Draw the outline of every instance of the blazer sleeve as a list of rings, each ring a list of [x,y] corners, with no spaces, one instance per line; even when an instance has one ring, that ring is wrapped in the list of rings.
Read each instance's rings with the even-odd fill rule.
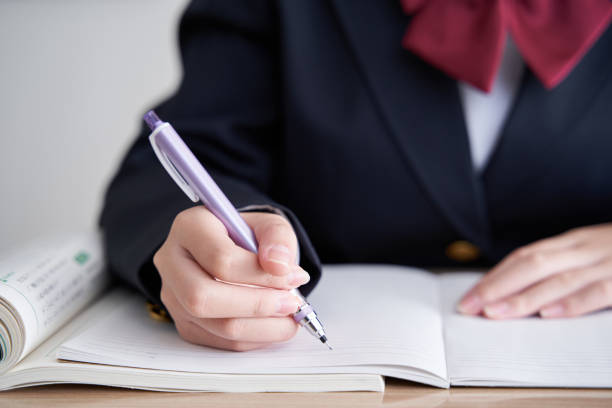
[[[282,197],[274,197],[275,174],[283,170],[280,154],[284,136],[281,130],[279,40],[277,33],[278,22],[273,3],[261,0],[221,1],[195,1],[188,7],[181,21],[179,35],[184,74],[181,84],[176,94],[156,108],[161,118],[172,123],[230,200],[238,208],[256,205],[280,208],[292,224],[300,244],[300,264],[311,273],[311,281],[300,289],[306,296],[320,278],[320,262],[303,227],[291,211],[282,205]],[[142,292],[152,301],[159,302],[160,278],[152,263],[152,256],[165,239],[175,215],[193,204],[174,183],[157,160],[147,139],[148,131],[144,128],[128,152],[107,190],[100,220],[110,267],[114,274]]]

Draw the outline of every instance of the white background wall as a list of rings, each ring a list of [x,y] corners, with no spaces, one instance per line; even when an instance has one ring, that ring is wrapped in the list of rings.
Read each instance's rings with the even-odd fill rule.
[[[103,192],[121,157],[140,127],[141,114],[173,91],[180,80],[180,63],[178,57],[176,24],[185,5],[186,0],[0,0],[0,248],[19,243],[41,234],[64,230],[81,230],[94,227],[101,207]]]

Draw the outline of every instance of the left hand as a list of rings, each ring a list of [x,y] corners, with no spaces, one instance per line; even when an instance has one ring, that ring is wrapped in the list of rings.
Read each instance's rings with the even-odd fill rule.
[[[466,294],[458,305],[458,309],[461,313],[472,315],[482,314],[491,319],[517,318],[537,314],[545,318],[555,318],[577,316],[612,306],[612,223],[573,229],[560,235],[533,243],[515,250],[490,271]]]

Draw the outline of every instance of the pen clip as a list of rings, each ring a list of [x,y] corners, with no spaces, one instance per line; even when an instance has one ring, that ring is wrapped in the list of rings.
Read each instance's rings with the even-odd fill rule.
[[[164,127],[170,126],[168,123],[164,123],[155,129],[149,136],[149,140],[157,157],[165,169],[175,182],[181,189],[193,202],[197,202],[200,200],[198,196],[173,164],[169,157],[166,154],[158,145],[156,139],[157,136]]]

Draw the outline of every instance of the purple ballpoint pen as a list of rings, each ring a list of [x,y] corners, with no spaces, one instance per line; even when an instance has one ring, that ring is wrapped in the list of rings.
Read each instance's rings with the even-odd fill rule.
[[[189,198],[194,202],[201,201],[225,226],[231,239],[239,246],[254,253],[258,252],[257,243],[253,232],[202,165],[169,123],[161,120],[154,111],[150,111],[145,114],[143,119],[152,131],[149,139],[155,153],[163,166],[172,178]],[[293,288],[292,293],[302,300],[302,304],[293,315],[294,320],[331,349],[323,327],[311,305],[303,298],[297,290]]]

